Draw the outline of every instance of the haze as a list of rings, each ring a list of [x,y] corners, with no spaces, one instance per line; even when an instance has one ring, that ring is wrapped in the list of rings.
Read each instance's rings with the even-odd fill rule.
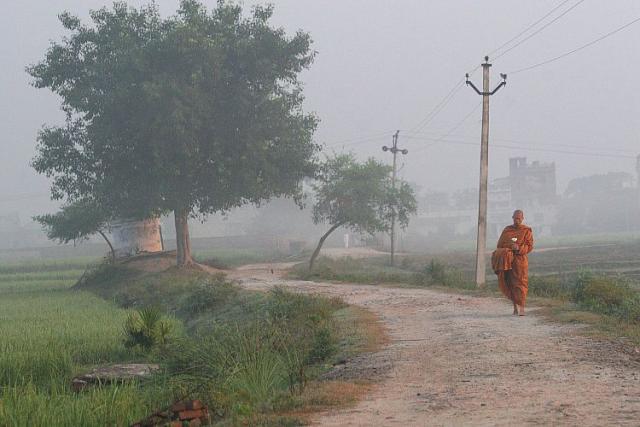
[[[557,1],[385,1],[357,0],[342,1],[276,0],[274,22],[292,33],[298,29],[311,33],[318,56],[310,71],[304,74],[306,109],[318,113],[321,123],[315,138],[330,150],[350,150],[362,157],[373,156],[390,162],[390,156],[381,152],[381,145],[391,143],[391,134],[400,128],[400,145],[410,152],[401,158],[400,176],[428,190],[451,191],[478,185],[480,124],[479,96],[464,86],[425,127],[417,127],[466,73],[482,62],[483,56],[503,44],[561,2]],[[637,70],[640,64],[639,23],[580,52],[538,68],[508,76],[507,86],[491,98],[490,179],[507,175],[510,156],[556,163],[559,194],[571,178],[613,171],[635,173],[637,144],[640,134]],[[28,166],[35,149],[37,131],[44,125],[62,122],[59,101],[49,92],[32,88],[24,67],[43,58],[50,41],[65,36],[56,15],[65,9],[86,19],[88,10],[111,4],[96,0],[25,1],[6,2],[0,21],[1,104],[0,215],[18,213],[23,223],[33,215],[57,208],[49,199],[48,181]],[[640,15],[640,2],[622,0],[614,2],[586,1],[536,35],[492,63],[492,87],[499,83],[499,73],[507,73],[557,56],[609,32]],[[174,14],[178,1],[160,0],[158,4],[165,15]],[[482,79],[478,71],[470,77],[479,87]],[[128,3],[136,7],[147,2],[135,0]],[[245,2],[247,7],[259,2]]]

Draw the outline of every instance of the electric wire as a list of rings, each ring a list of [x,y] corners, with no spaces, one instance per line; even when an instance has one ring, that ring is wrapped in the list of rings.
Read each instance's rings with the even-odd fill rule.
[[[537,30],[514,45],[493,58],[495,60],[499,59],[507,53],[511,51],[533,37],[538,34],[546,28],[557,21],[563,17],[575,8],[584,2],[586,0],[579,0],[579,1],[552,20],[547,23]]]
[[[483,102],[481,100],[473,109],[458,122],[448,131],[444,134],[434,139],[432,143],[431,143],[412,151],[422,151],[440,142],[443,142],[445,138],[446,138],[452,134],[462,126],[472,115],[480,106]],[[421,138],[414,137],[409,135],[404,138],[415,139],[419,139]]]
[[[455,95],[462,87],[464,83],[463,79],[459,80],[445,96],[427,115],[424,119],[421,120],[416,126],[412,128],[411,132],[415,132],[424,129],[451,100]]]
[[[338,146],[342,146],[357,145],[361,143],[367,142],[372,140],[385,138],[394,131],[387,131],[379,132],[363,136],[360,136],[343,140],[335,141],[329,144],[324,144],[329,148]]]
[[[512,75],[540,67],[580,51],[597,43],[615,34],[640,21],[640,16],[600,37],[579,47],[552,58],[533,65],[518,69],[510,72],[507,74]]]
[[[555,153],[577,155],[601,157],[634,159],[637,157],[633,155],[618,154],[603,152],[598,153],[569,150],[563,150],[544,148],[528,147],[500,144],[491,143],[490,147],[510,149],[515,149],[525,151],[550,152]],[[411,139],[416,139],[426,141],[432,141],[445,142],[448,144],[455,144],[464,145],[479,146],[480,144],[476,142],[452,139],[446,139],[438,138],[440,139],[425,138],[411,137]],[[413,150],[417,152],[421,150]]]
[[[428,113],[426,117],[419,122],[410,132],[415,132],[425,128],[444,108],[453,98],[457,92],[461,89],[465,81],[460,79],[438,104]],[[512,42],[531,29],[565,4],[571,0],[566,0],[529,26],[515,37],[511,39],[492,51],[491,54],[501,49]],[[526,38],[498,56],[498,57],[503,55],[509,51],[535,35],[551,24],[556,21],[583,2],[585,0],[580,0],[570,8],[565,11],[559,16]],[[480,68],[480,64],[469,71],[467,74],[471,75]]]
[[[504,43],[487,54],[489,56],[491,56],[498,51],[510,44],[524,34],[541,22],[571,0],[565,0],[559,4],[546,14],[536,21],[527,27],[511,39]]]

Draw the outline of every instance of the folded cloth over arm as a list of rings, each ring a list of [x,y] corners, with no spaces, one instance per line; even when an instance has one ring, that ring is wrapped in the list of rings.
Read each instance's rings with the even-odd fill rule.
[[[497,248],[493,253],[491,258],[492,268],[495,274],[509,270],[511,270],[514,257],[513,250],[506,248]]]

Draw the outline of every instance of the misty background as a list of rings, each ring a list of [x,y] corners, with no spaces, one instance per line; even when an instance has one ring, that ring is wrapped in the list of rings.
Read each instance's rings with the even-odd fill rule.
[[[299,29],[311,33],[318,56],[310,70],[302,74],[307,111],[314,111],[321,120],[315,139],[329,152],[352,151],[362,158],[370,156],[390,162],[392,156],[381,151],[381,145],[390,145],[393,132],[400,130],[399,145],[410,150],[407,156],[399,156],[399,176],[415,185],[421,194],[477,189],[479,172],[480,96],[460,83],[466,73],[476,68],[484,58],[563,1],[558,0],[498,1],[349,0],[345,1],[274,0],[275,11],[272,22],[292,34]],[[640,16],[640,3],[632,0],[567,2],[554,16],[576,4],[570,11],[536,35],[493,61],[491,88],[499,84],[499,73],[508,73],[507,86],[491,97],[489,181],[509,175],[509,158],[526,157],[528,161],[555,162],[558,194],[563,194],[572,178],[626,171],[633,181],[620,185],[637,187],[636,160],[640,131],[637,70],[640,65],[640,23],[568,57],[528,71],[510,73],[557,56],[589,42]],[[3,95],[0,104],[0,216],[8,224],[15,220],[28,229],[40,229],[29,219],[34,215],[57,210],[58,204],[49,200],[49,182],[28,165],[35,152],[37,131],[44,125],[64,122],[58,99],[48,91],[33,88],[24,67],[42,59],[51,41],[59,41],[65,34],[56,16],[66,9],[87,21],[89,10],[112,4],[101,0],[59,0],[51,1],[6,2],[0,21],[0,90]],[[252,209],[231,213],[223,222],[214,217],[209,227],[195,225],[193,236],[232,234],[239,228],[251,230],[259,213]],[[280,211],[262,213],[276,229],[283,212],[293,216],[291,206],[285,204]],[[175,13],[178,0],[157,0],[163,16]],[[481,71],[475,70],[470,79],[481,88]],[[240,1],[246,8],[265,2]],[[127,3],[136,7],[149,2],[132,0]]]

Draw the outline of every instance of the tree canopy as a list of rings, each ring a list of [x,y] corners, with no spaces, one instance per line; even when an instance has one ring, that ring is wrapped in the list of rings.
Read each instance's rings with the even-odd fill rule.
[[[326,238],[339,227],[344,227],[354,231],[372,234],[379,232],[389,231],[394,214],[401,227],[408,225],[410,215],[416,212],[417,208],[414,192],[408,183],[402,181],[396,182],[396,188],[393,188],[390,175],[391,168],[371,158],[362,163],[357,162],[353,154],[340,154],[328,159],[321,167],[313,187],[315,194],[315,202],[313,208],[313,218],[315,223],[325,223],[330,225],[329,229],[321,238],[310,260],[311,269]]]
[[[70,202],[90,198],[114,216],[140,218],[174,212],[178,245],[178,265],[191,263],[187,221],[189,217],[220,212],[248,203],[256,203],[278,196],[298,196],[302,178],[314,174],[319,147],[311,141],[318,120],[302,110],[303,96],[298,74],[311,65],[314,55],[309,34],[299,32],[289,38],[282,29],[270,27],[271,7],[255,7],[249,17],[245,17],[240,6],[221,1],[210,11],[197,0],[182,0],[176,16],[162,18],[154,4],[136,10],[123,3],[91,12],[91,25],[65,12],[59,18],[70,35],[51,46],[42,61],[28,68],[36,87],[49,89],[60,96],[67,117],[65,125],[45,127],[38,136],[38,152],[32,163],[36,170],[52,178],[52,197]]]

